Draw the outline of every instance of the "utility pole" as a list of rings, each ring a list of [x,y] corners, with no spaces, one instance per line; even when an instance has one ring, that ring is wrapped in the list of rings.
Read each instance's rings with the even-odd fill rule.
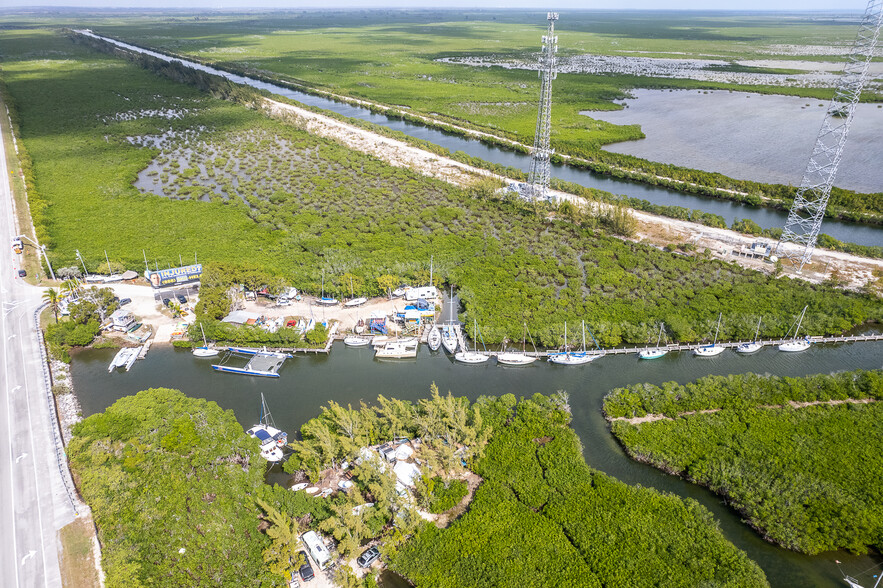
[[[539,106],[527,186],[525,195],[530,199],[547,201],[551,174],[550,156],[555,152],[550,149],[551,112],[551,99],[552,81],[557,77],[556,68],[557,38],[554,33],[554,23],[559,18],[559,13],[547,12],[548,27],[547,34],[542,37],[542,48],[539,58],[539,76],[542,80]]]
[[[776,255],[789,259],[799,272],[811,259],[814,249],[853,116],[867,77],[867,71],[873,57],[883,20],[883,0],[869,0],[859,31],[836,88],[834,96],[828,108],[814,147],[776,249]]]

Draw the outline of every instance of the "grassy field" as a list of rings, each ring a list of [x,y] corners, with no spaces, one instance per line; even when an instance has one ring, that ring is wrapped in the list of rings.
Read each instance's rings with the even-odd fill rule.
[[[752,375],[703,378],[684,387],[671,383],[659,387],[646,384],[615,390],[605,399],[604,407],[609,417],[632,417],[651,413],[667,415],[668,419],[632,424],[625,420],[613,420],[612,431],[633,457],[706,486],[727,498],[765,538],[791,549],[813,554],[841,548],[863,553],[869,546],[880,550],[883,527],[883,491],[877,482],[883,475],[881,449],[883,406],[883,372],[859,372],[791,378]]]
[[[457,284],[467,309],[464,320],[478,319],[486,342],[519,338],[525,321],[540,343],[557,346],[562,340],[564,322],[586,319],[604,346],[646,342],[664,320],[672,337],[688,342],[709,336],[720,308],[728,309],[721,338],[751,336],[758,312],[764,314],[765,335],[782,335],[805,304],[811,305],[805,324],[810,333],[835,332],[883,317],[883,301],[801,282],[783,281],[717,261],[682,257],[608,236],[597,218],[577,215],[550,221],[520,201],[503,202],[418,175],[262,117],[259,113],[151,74],[125,61],[93,52],[47,31],[5,31],[0,38],[0,48],[7,57],[2,68],[25,147],[33,162],[31,206],[41,240],[49,244],[55,267],[77,265],[77,249],[93,269],[107,256],[131,269],[142,270],[144,257],[162,266],[177,265],[179,256],[259,270],[316,294],[325,273],[325,293],[348,294],[351,276],[358,295],[381,295],[380,278],[391,275],[394,281],[425,283],[433,255],[436,280]],[[132,185],[140,175],[145,188],[165,195],[139,191]]]

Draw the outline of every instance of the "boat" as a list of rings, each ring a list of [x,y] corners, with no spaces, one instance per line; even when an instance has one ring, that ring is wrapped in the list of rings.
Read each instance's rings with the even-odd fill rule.
[[[332,297],[326,297],[324,293],[324,271],[323,269],[322,278],[322,293],[321,298],[317,299],[316,303],[323,306],[329,306],[336,305],[339,303],[337,299]]]
[[[366,303],[368,299],[364,297],[358,297],[360,298],[355,298],[348,301],[344,303],[344,307],[353,307],[360,306]]]
[[[219,354],[219,350],[214,348],[210,348],[207,343],[203,327],[200,322],[200,328],[202,335],[204,343],[203,347],[197,347],[192,350],[192,354],[197,357],[203,358],[210,357],[214,357]]]
[[[353,347],[365,347],[371,345],[372,338],[354,335],[346,336],[343,341],[346,346]]]
[[[312,495],[312,494],[316,494],[320,490],[319,488],[314,486],[315,487],[309,487],[305,489],[305,493]]]
[[[245,432],[250,436],[259,440],[260,444],[261,457],[270,462],[277,462],[281,460],[284,455],[281,448],[287,443],[287,434],[275,427],[271,416],[266,404],[263,393],[261,393],[261,415],[260,422]]]
[[[537,356],[527,356],[525,348],[526,344],[526,340],[528,333],[525,322],[523,333],[522,348],[521,352],[502,352],[497,355],[497,363],[502,365],[513,366],[522,366],[531,364],[537,360]],[[534,351],[536,354],[536,347],[534,344]]]
[[[722,316],[722,313],[719,313],[719,317],[716,328],[713,343],[709,345],[702,346],[694,350],[694,355],[702,357],[713,357],[722,353],[725,349],[725,347],[716,344]]]
[[[295,491],[300,491],[306,489],[309,485],[309,483],[300,483],[292,485],[290,489],[290,490]]]
[[[454,358],[457,362],[468,364],[478,364],[487,362],[490,357],[486,354],[477,352],[477,341],[479,337],[479,333],[477,329],[477,324],[474,320],[474,330],[473,337],[474,347],[472,351],[466,350],[455,353]]]
[[[742,354],[747,354],[754,353],[760,350],[764,345],[759,339],[759,329],[761,322],[759,318],[754,339],[752,341],[740,344],[736,348],[736,352]]]
[[[387,342],[375,352],[375,357],[378,358],[396,359],[413,358],[417,356],[419,341],[413,337],[409,339],[400,339]]]
[[[429,332],[427,337],[427,341],[429,348],[433,351],[438,351],[442,344],[442,336],[438,326],[437,325],[433,325]]]
[[[453,316],[453,293],[451,287],[451,293],[449,305],[449,320],[446,324],[442,326],[441,334],[442,340],[442,344],[447,352],[451,354],[456,354],[459,345],[458,336],[455,328]]]
[[[660,347],[661,337],[663,333],[664,324],[660,322],[660,330],[657,339],[656,348],[648,348],[640,351],[638,354],[639,359],[644,359],[648,360],[661,358],[668,353],[668,349]]]
[[[129,371],[141,352],[142,346],[139,347],[121,348],[117,353],[109,365],[108,372],[111,373],[118,368],[125,368],[126,371]]]
[[[396,289],[391,292],[392,297],[397,298],[403,297],[410,288],[410,286],[403,285]]]
[[[564,336],[565,340],[565,351],[550,353],[548,357],[548,361],[559,365],[582,365],[590,362],[602,356],[604,354],[587,353],[585,345],[585,323],[583,320],[582,325],[582,346],[580,351],[571,351],[567,344],[567,325],[565,321],[565,332]]]
[[[213,364],[212,368],[217,371],[236,374],[279,378],[278,371],[286,359],[292,358],[292,355],[282,352],[269,351],[265,348],[259,349],[239,347],[228,347],[228,353],[220,364]],[[229,366],[223,363],[235,354],[243,354],[251,357],[244,368]]]
[[[785,352],[801,352],[807,350],[811,345],[808,336],[798,340],[797,335],[808,306],[805,306],[796,324],[793,337],[791,340],[781,344],[778,347],[779,350]]]

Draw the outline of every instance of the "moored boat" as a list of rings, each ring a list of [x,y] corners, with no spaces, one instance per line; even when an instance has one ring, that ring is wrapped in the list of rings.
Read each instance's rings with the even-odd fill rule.
[[[755,336],[752,341],[740,344],[735,349],[737,353],[746,354],[754,353],[760,350],[764,345],[759,339],[759,328],[761,323],[761,319],[759,319],[757,324]]]
[[[433,351],[438,351],[442,344],[442,336],[438,326],[437,325],[433,325],[429,332],[427,337],[427,341],[429,348]]]
[[[365,347],[371,345],[372,338],[354,335],[346,336],[343,341],[346,346],[353,347]]]
[[[397,359],[414,358],[417,354],[419,343],[416,338],[395,340],[386,343],[375,352],[375,358]]]
[[[261,415],[260,422],[245,432],[250,436],[259,440],[261,456],[269,462],[279,462],[284,456],[281,448],[287,443],[287,434],[275,427],[273,421],[266,404],[263,393],[261,393]]]
[[[804,337],[803,339],[798,339],[797,335],[808,306],[805,306],[796,324],[793,338],[789,341],[783,343],[778,346],[779,351],[788,352],[801,352],[810,348],[811,344],[808,337]]]
[[[694,350],[694,355],[701,357],[713,357],[718,355],[725,351],[725,347],[721,346],[716,343],[722,317],[722,313],[719,313],[719,318],[717,324],[713,344],[701,346]]]
[[[215,348],[210,348],[207,343],[203,327],[200,322],[200,328],[202,335],[204,343],[203,347],[197,347],[192,350],[192,354],[196,357],[204,358],[209,357],[214,357],[219,354],[219,350]]]
[[[479,335],[477,328],[477,324],[474,320],[473,341],[475,346],[471,352],[468,349],[455,353],[454,357],[457,362],[468,364],[478,364],[487,362],[489,358],[488,354],[477,352],[477,342]]]
[[[667,348],[660,347],[661,338],[664,326],[660,322],[660,330],[657,339],[656,348],[649,348],[639,351],[638,354],[639,359],[643,359],[647,360],[660,358],[666,355],[668,352]]]
[[[581,365],[589,363],[601,357],[605,353],[590,353],[586,351],[585,340],[585,323],[583,320],[582,325],[582,346],[580,350],[576,351],[571,351],[567,343],[567,326],[565,321],[565,344],[564,351],[560,352],[551,352],[548,356],[548,361],[560,365]]]
[[[529,335],[525,322],[523,332],[522,349],[520,353],[518,352],[504,351],[497,355],[497,363],[502,365],[511,366],[523,366],[528,365],[536,361],[537,359],[536,355],[530,356],[526,354],[526,340]],[[534,344],[534,353],[536,353],[536,347]]]

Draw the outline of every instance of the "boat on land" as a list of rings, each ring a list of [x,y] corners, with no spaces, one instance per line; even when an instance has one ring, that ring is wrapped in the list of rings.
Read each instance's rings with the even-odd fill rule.
[[[655,348],[649,348],[642,350],[638,353],[639,359],[643,359],[647,360],[660,358],[666,355],[668,352],[667,348],[660,347],[661,337],[663,333],[664,324],[660,322],[660,328]]]
[[[433,325],[429,332],[427,337],[427,341],[429,348],[433,351],[438,351],[442,344],[442,336],[438,325]]]
[[[358,335],[361,335],[365,330],[365,324],[364,322],[360,317],[353,329],[354,333]]]
[[[337,299],[332,297],[326,297],[324,291],[324,272],[323,270],[322,279],[322,291],[321,298],[317,299],[316,303],[323,306],[329,306],[336,305],[339,303]]]
[[[759,319],[756,330],[755,336],[751,342],[742,343],[736,347],[736,352],[742,354],[747,354],[754,353],[760,350],[764,345],[759,339],[759,330],[762,319]]]
[[[384,359],[400,359],[413,358],[417,356],[419,341],[415,338],[399,339],[386,342],[382,347],[378,347],[375,353],[375,358]]]
[[[263,393],[261,393],[261,411],[260,422],[245,432],[250,436],[259,440],[260,444],[261,457],[270,462],[279,462],[284,456],[282,449],[287,442],[287,433],[276,428],[266,404]]]
[[[805,306],[799,317],[794,330],[794,334],[791,340],[781,344],[778,347],[779,350],[785,352],[801,352],[807,350],[811,345],[808,337],[804,337],[803,339],[798,339],[797,335],[808,306]]]
[[[360,298],[355,298],[348,301],[344,303],[344,307],[355,307],[360,306],[366,303],[368,299],[364,297],[358,297]]]
[[[367,337],[355,335],[351,335],[346,337],[345,337],[343,341],[346,346],[353,347],[365,347],[371,345],[372,337]]]
[[[292,356],[286,353],[269,351],[265,348],[259,349],[250,348],[230,347],[221,364],[212,364],[213,369],[224,373],[279,378],[278,370],[283,365],[284,361]],[[245,367],[237,367],[226,365],[224,362],[237,355],[251,356]]]
[[[474,346],[472,351],[466,350],[455,353],[454,357],[457,362],[468,364],[480,364],[488,361],[489,357],[486,353],[481,353],[477,351],[477,343],[480,336],[477,327],[477,322],[474,321],[473,340]]]
[[[407,291],[412,287],[403,285],[396,289],[391,292],[392,297],[397,298],[403,297]]]
[[[209,357],[214,357],[219,354],[219,350],[215,348],[210,348],[207,343],[203,327],[200,322],[200,328],[202,335],[204,343],[203,347],[197,347],[192,350],[192,354],[196,357],[204,358]]]
[[[526,339],[529,335],[525,322],[523,331],[522,348],[521,352],[503,352],[497,355],[497,363],[502,365],[513,366],[523,366],[531,364],[537,360],[536,355],[531,356],[526,354]],[[532,344],[534,347],[534,353],[536,353],[536,348],[531,336]]]
[[[300,491],[306,489],[309,485],[309,483],[299,483],[292,486],[291,486],[290,490],[295,491]]]
[[[582,365],[590,362],[602,356],[604,353],[590,353],[586,351],[585,336],[585,322],[582,320],[582,345],[580,350],[576,351],[570,351],[567,341],[567,324],[565,321],[565,331],[564,336],[565,342],[564,351],[560,352],[553,352],[549,354],[548,361],[559,365]]]
[[[694,350],[694,355],[702,357],[713,357],[722,353],[726,348],[716,344],[722,317],[722,313],[719,313],[719,317],[716,328],[713,343],[709,345],[702,346]]]

